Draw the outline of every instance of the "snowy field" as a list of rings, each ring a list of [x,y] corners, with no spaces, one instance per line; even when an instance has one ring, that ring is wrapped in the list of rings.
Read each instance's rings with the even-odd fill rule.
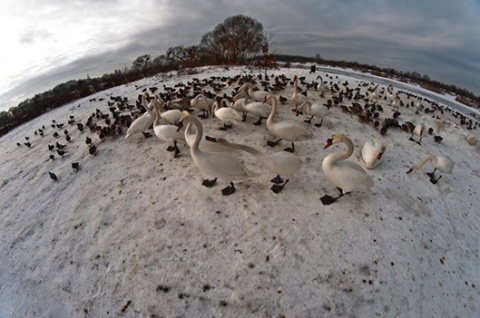
[[[279,194],[272,192],[270,179],[275,176],[247,153],[231,153],[259,176],[235,183],[236,193],[224,197],[220,190],[229,183],[221,179],[212,189],[201,185],[206,177],[193,163],[187,144],[179,143],[180,153],[178,159],[165,149],[170,145],[155,137],[145,138],[141,133],[124,139],[126,128],[120,136],[101,139],[87,128],[82,133],[76,126],[98,110],[107,115],[112,95],[126,97],[132,105],[143,89],[157,86],[160,92],[179,83],[207,79],[201,89],[214,92],[213,87],[221,87],[217,94],[230,96],[239,83],[233,82],[225,88],[226,79],[253,73],[260,88],[259,70],[206,67],[191,75],[163,74],[101,92],[54,110],[12,131],[0,139],[0,317],[352,317],[478,317],[480,313],[480,164],[479,129],[469,129],[455,112],[435,110],[432,114],[424,111],[433,107],[424,99],[421,107],[405,106],[418,100],[394,88],[404,106],[398,106],[398,123],[426,123],[421,145],[409,140],[411,134],[392,127],[383,135],[372,124],[359,122],[358,116],[344,110],[356,102],[364,106],[368,97],[358,100],[346,99],[331,108],[321,127],[304,123],[305,115],[296,116],[289,101],[279,106],[277,119],[295,120],[313,134],[313,139],[295,142],[295,154],[302,159],[302,167]],[[379,139],[387,146],[382,161],[375,169],[365,171],[375,180],[372,189],[352,192],[331,205],[323,205],[319,198],[327,194],[336,196],[338,192],[321,170],[322,161],[328,154],[343,151],[343,144],[324,147],[332,133],[343,133],[351,139],[356,149],[348,160],[362,165],[361,148],[368,139]],[[264,125],[251,125],[257,119],[249,114],[246,122],[237,124],[227,132],[218,130],[222,123],[216,118],[201,119],[205,133],[248,145],[266,153],[278,152],[290,144],[284,140],[272,149],[265,144],[273,138]],[[310,74],[306,69],[283,68],[269,73],[288,77],[287,85],[274,96],[290,98],[294,89],[290,82],[296,74],[310,84],[320,74],[329,87],[336,84],[342,89],[357,89],[363,95],[376,84],[346,75],[332,75],[325,71]],[[434,170],[429,162],[421,170],[405,173],[428,154],[449,156],[455,163],[452,174],[446,174],[434,185],[425,173]],[[387,85],[379,84],[377,91],[385,90],[376,103],[383,107],[377,120],[381,122],[395,113],[387,97]],[[312,102],[322,104],[332,99],[332,93],[327,91],[322,99],[319,91],[301,84]],[[57,142],[66,145],[63,158],[47,147]],[[98,150],[95,156],[89,154],[86,137],[90,137]],[[52,128],[52,120],[65,125],[61,128]],[[33,133],[46,126],[43,137]],[[78,172],[71,168],[73,161],[80,164]],[[49,178],[49,171],[57,175],[57,182]],[[65,129],[69,131],[70,143],[65,140]],[[74,116],[75,123],[68,125],[69,116]],[[434,135],[444,138],[440,143],[435,142]],[[24,146],[28,136],[31,147]]]

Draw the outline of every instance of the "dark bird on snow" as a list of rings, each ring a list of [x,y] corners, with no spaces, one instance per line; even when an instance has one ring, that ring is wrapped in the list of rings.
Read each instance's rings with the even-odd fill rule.
[[[56,159],[55,158],[53,154],[52,154],[48,157],[52,160]]]
[[[96,155],[96,147],[95,145],[91,145],[89,148],[89,154],[92,155]]]
[[[60,149],[57,149],[57,151],[58,155],[62,156],[66,154],[68,152]]]
[[[72,168],[76,171],[74,172],[78,172],[79,168],[79,162],[75,162],[71,163]]]
[[[18,142],[17,141],[17,146],[20,147],[22,145]]]
[[[48,148],[50,151],[54,150],[55,145],[54,147],[54,145],[50,145],[49,143]]]
[[[57,148],[59,149],[63,149],[67,146],[62,144],[61,144],[57,142],[56,145]]]
[[[87,136],[85,140],[85,143],[88,145],[90,145],[92,142],[91,138],[90,138]]]
[[[59,135],[56,131],[53,135],[53,137],[57,138]]]
[[[65,135],[68,135],[69,133],[67,129],[65,129],[64,132]]]
[[[58,181],[58,179],[56,175],[52,172],[49,172],[50,178],[55,181]]]
[[[30,142],[26,142],[24,143],[29,149],[31,147],[31,143]]]

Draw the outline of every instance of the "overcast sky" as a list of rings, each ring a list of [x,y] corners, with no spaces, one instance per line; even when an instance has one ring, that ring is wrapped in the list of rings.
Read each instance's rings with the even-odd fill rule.
[[[135,58],[148,53],[153,58],[162,54],[170,47],[178,45],[194,45],[199,43],[202,36],[228,17],[239,14],[250,16],[263,24],[264,28],[272,27],[276,32],[273,49],[278,53],[312,56],[318,53],[325,59],[355,61],[406,71],[414,71],[428,75],[433,79],[459,86],[480,95],[480,0],[437,1],[433,0],[369,0],[365,1],[343,0],[301,1],[272,0],[214,1],[198,0],[150,0],[144,1],[122,0],[0,0],[0,38],[3,43],[0,53],[0,111],[15,106],[21,101],[67,80],[99,76],[131,65]]]

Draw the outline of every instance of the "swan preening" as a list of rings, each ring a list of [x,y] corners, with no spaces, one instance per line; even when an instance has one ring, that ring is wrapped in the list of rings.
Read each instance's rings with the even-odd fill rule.
[[[417,170],[421,168],[426,162],[430,161],[434,169],[431,173],[426,173],[430,178],[431,183],[436,184],[440,178],[444,175],[442,173],[436,180],[434,175],[437,169],[445,174],[450,174],[454,167],[454,161],[450,157],[446,156],[436,156],[429,154],[417,164],[411,167],[407,172],[407,174]]]
[[[306,115],[312,116],[307,120],[303,121],[310,124],[313,118],[317,117],[321,119],[320,123],[314,124],[317,127],[321,127],[323,120],[330,112],[328,107],[324,105],[317,104],[313,104],[309,101],[305,101],[305,102],[298,106],[296,110],[298,115],[302,112]]]
[[[276,184],[271,187],[272,192],[278,193],[283,190],[284,186],[289,182],[288,178],[285,182],[279,175],[290,176],[297,172],[302,163],[301,159],[297,156],[288,152],[282,151],[272,154],[266,154],[252,147],[246,145],[230,143],[223,138],[216,138],[208,136],[206,138],[208,141],[215,142],[230,148],[233,150],[239,150],[247,152],[251,154],[269,170],[277,175],[277,176],[270,181]]]
[[[386,147],[381,141],[377,140],[367,140],[364,145],[361,152],[363,161],[367,169],[374,169],[381,161],[383,155],[386,149]]]
[[[321,200],[324,205],[330,205],[345,194],[362,187],[370,188],[374,185],[374,181],[363,169],[360,165],[350,161],[345,161],[345,159],[349,158],[353,152],[353,144],[349,138],[340,133],[336,133],[329,138],[324,148],[325,149],[336,143],[343,143],[346,147],[345,151],[340,153],[331,153],[324,158],[322,162],[322,170],[325,175],[340,191],[340,195],[334,198],[328,195],[323,196]]]
[[[223,195],[229,195],[235,192],[235,188],[232,180],[251,178],[256,175],[249,171],[235,158],[222,153],[216,153],[204,152],[199,149],[199,145],[203,135],[203,127],[200,121],[195,117],[184,111],[180,120],[181,123],[192,124],[196,127],[196,132],[195,139],[190,149],[191,156],[196,166],[204,173],[209,176],[214,177],[212,180],[203,180],[202,185],[209,187],[213,186],[218,178],[224,179],[230,181],[230,185],[221,190]]]
[[[305,129],[305,128],[302,124],[291,121],[284,121],[274,122],[273,117],[275,116],[277,104],[277,100],[273,93],[269,93],[266,97],[266,100],[272,100],[272,104],[271,111],[267,119],[267,128],[278,140],[273,142],[268,140],[267,144],[272,147],[278,144],[282,140],[290,141],[292,146],[291,148],[286,148],[285,151],[294,152],[294,142],[309,139],[313,137],[313,135]]]

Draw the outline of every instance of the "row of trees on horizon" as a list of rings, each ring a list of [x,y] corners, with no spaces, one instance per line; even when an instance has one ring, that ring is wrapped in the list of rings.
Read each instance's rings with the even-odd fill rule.
[[[318,54],[314,57],[283,55],[270,52],[270,46],[275,34],[271,29],[265,30],[261,23],[249,17],[241,15],[237,15],[228,18],[202,37],[199,45],[171,47],[163,54],[152,59],[151,55],[147,54],[137,57],[133,62],[130,68],[117,69],[112,73],[105,74],[100,77],[67,81],[22,102],[18,105],[0,113],[0,136],[6,133],[15,127],[52,109],[99,91],[105,90],[112,87],[132,82],[142,78],[175,70],[186,70],[196,67],[208,65],[248,65],[265,71],[278,66],[278,62],[283,62],[282,66],[289,67],[290,63],[315,63],[333,66],[354,68],[363,71],[368,71],[377,75],[391,77],[406,81],[418,83],[432,90],[450,92],[462,97],[464,103],[471,101],[471,106],[480,105],[480,97],[467,90],[451,85],[432,80],[426,75],[422,75],[416,72],[401,72],[390,68],[384,69],[376,66],[352,62],[325,60]]]

